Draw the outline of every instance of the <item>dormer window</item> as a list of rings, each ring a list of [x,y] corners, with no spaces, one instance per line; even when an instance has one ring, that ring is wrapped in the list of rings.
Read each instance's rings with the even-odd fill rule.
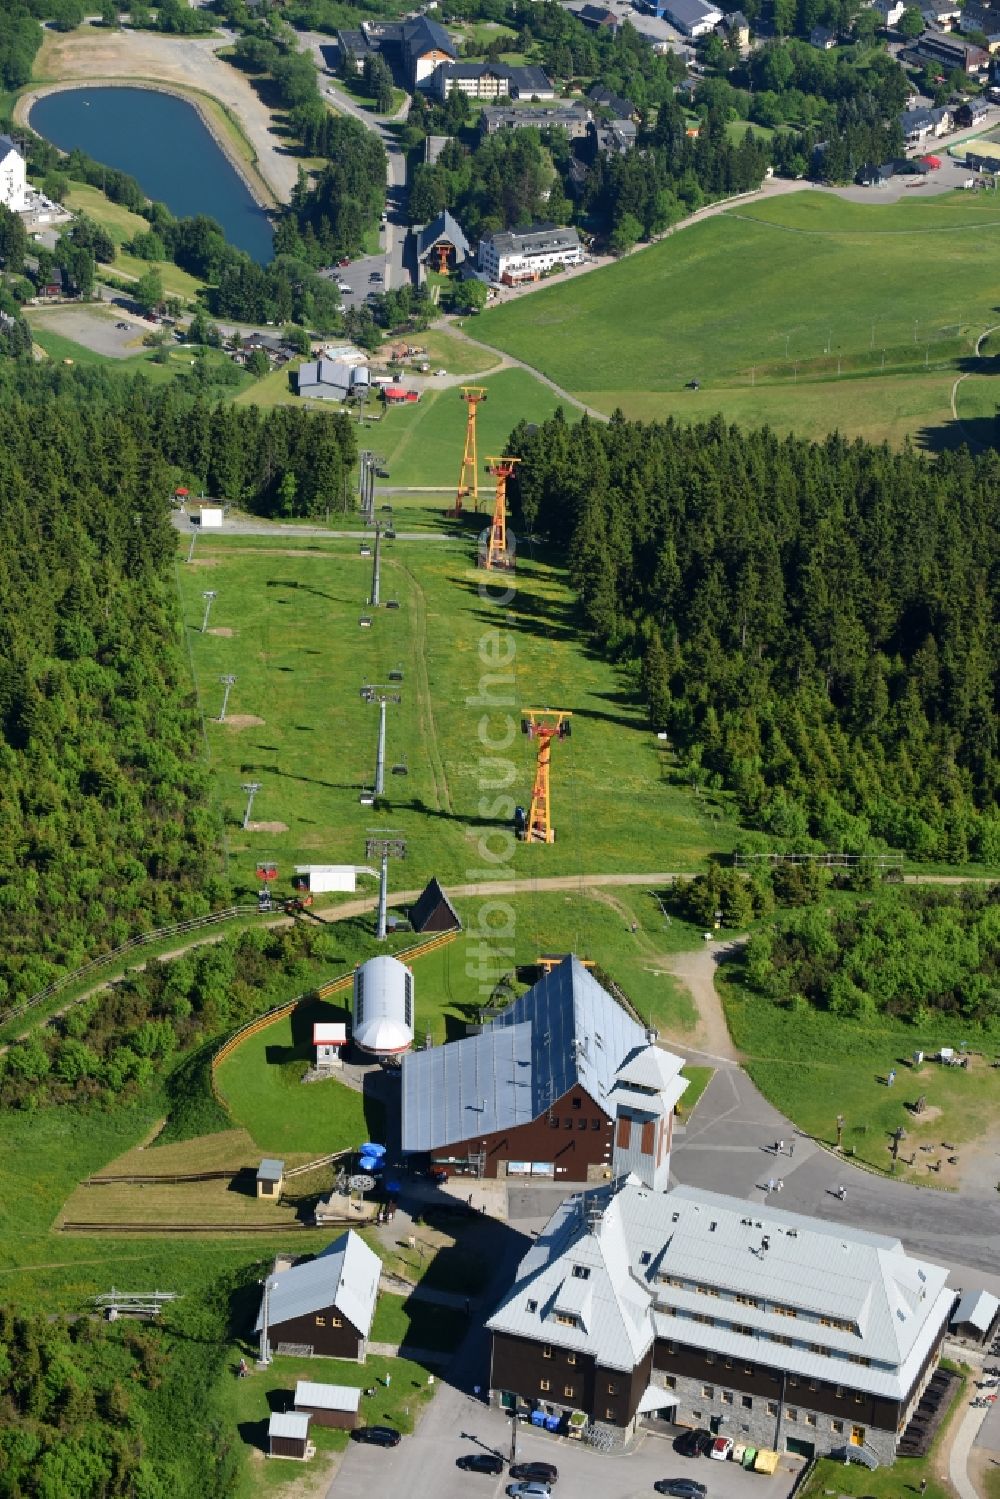
[[[578,1325],[578,1319],[574,1314],[556,1312],[554,1315],[554,1321],[562,1326],[575,1327]]]
[[[590,1276],[590,1267],[582,1265],[573,1265],[573,1276],[582,1280],[587,1280]]]
[[[645,1266],[649,1264],[651,1260],[651,1252],[647,1251],[642,1251],[640,1255],[640,1265]]]
[[[536,1313],[538,1304],[537,1300],[529,1299],[526,1304],[526,1308],[529,1313]]]

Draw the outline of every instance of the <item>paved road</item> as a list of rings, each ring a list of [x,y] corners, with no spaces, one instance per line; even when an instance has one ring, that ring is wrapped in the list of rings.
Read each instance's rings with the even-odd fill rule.
[[[336,66],[336,47],[329,36],[302,30],[298,35],[301,44],[310,50],[320,71],[320,88],[333,108],[357,120],[380,139],[387,156],[387,223],[383,230],[384,284],[386,288],[399,288],[410,283],[412,278],[406,254],[408,241],[406,158],[390,127],[407,115],[409,100],[391,121],[377,116],[357,104],[334,79],[331,68]]]

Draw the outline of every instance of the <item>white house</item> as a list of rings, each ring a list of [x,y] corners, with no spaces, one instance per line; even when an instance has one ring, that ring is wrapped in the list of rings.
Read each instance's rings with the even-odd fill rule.
[[[27,207],[26,174],[25,160],[9,136],[0,135],[0,204],[15,212],[23,211]]]
[[[552,224],[536,224],[526,229],[501,232],[482,239],[479,246],[479,267],[490,281],[511,285],[538,279],[540,274],[555,267],[580,264],[584,257],[577,230],[572,227],[559,227]]]
[[[896,26],[907,8],[903,0],[873,0],[872,8],[881,20],[883,25],[888,29]]]

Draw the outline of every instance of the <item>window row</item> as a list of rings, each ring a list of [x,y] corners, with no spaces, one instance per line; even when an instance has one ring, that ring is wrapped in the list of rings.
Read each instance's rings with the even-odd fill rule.
[[[573,1130],[573,1119],[569,1117],[562,1117],[554,1115],[549,1115],[549,1125],[551,1129],[557,1129],[561,1127],[565,1130]],[[589,1128],[593,1133],[600,1130],[602,1121],[596,1117],[592,1117],[589,1122]],[[578,1131],[586,1131],[588,1127],[588,1120],[582,1117],[575,1120]]]
[[[343,1326],[343,1321],[341,1317],[334,1315],[330,1315],[328,1319],[326,1315],[315,1315],[315,1326],[324,1327],[328,1325],[333,1328],[337,1328]]]

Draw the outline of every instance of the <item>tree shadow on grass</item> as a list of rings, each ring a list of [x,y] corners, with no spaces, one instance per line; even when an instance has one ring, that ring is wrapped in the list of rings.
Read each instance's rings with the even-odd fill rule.
[[[977,417],[958,421],[952,420],[936,426],[926,426],[919,429],[915,437],[916,446],[924,452],[935,454],[954,451],[965,445],[975,453],[1000,446],[1000,429],[994,417]]]

